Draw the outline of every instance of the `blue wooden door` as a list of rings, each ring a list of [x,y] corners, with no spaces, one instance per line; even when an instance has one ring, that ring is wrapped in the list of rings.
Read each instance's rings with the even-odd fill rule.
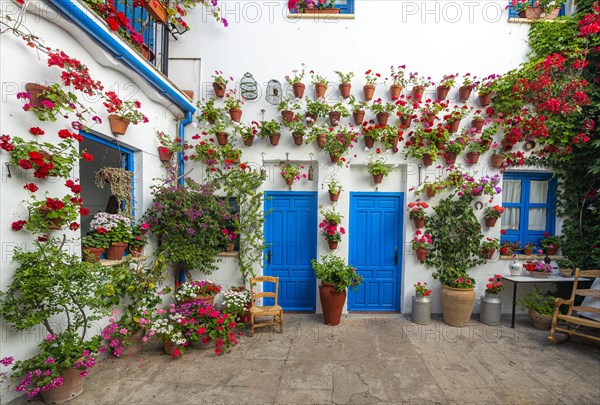
[[[265,228],[265,240],[269,246],[265,251],[265,275],[279,276],[279,303],[285,310],[306,311],[316,311],[316,279],[311,266],[311,259],[316,258],[317,248],[317,192],[265,192],[265,210],[266,215]]]
[[[348,300],[348,309],[356,311],[400,311],[400,291],[402,255],[402,242],[401,238],[403,221],[403,193],[360,193],[351,193],[350,206],[350,242],[349,263],[355,267],[364,279],[357,292],[350,292]]]

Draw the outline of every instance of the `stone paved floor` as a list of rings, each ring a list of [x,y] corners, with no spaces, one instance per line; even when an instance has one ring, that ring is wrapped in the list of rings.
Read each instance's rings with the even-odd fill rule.
[[[310,404],[314,403],[407,404],[598,404],[600,400],[600,345],[587,340],[575,339],[557,346],[546,339],[548,332],[532,329],[526,319],[519,320],[516,329],[509,329],[507,320],[502,327],[489,327],[475,321],[465,328],[450,327],[437,320],[426,326],[415,325],[400,315],[386,316],[369,315],[345,317],[339,327],[327,327],[314,315],[289,315],[285,316],[286,328],[283,336],[266,328],[256,332],[254,338],[242,337],[241,343],[225,356],[215,357],[210,349],[190,349],[183,358],[176,360],[162,354],[158,347],[149,345],[141,357],[130,359],[107,359],[95,367],[86,381],[83,394],[68,404],[199,404],[208,403],[231,404]]]

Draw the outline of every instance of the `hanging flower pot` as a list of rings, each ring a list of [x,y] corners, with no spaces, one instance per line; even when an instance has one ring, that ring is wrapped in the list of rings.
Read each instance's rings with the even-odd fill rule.
[[[231,108],[229,111],[230,117],[232,121],[236,122],[240,122],[242,115],[242,110],[237,108]]]
[[[386,126],[388,122],[389,118],[389,113],[387,112],[379,112],[376,116],[378,123],[381,126]]]
[[[481,118],[476,118],[471,121],[471,125],[472,127],[477,129],[477,130],[481,131],[483,127],[485,121]]]
[[[491,163],[492,167],[496,168],[500,168],[503,164],[505,158],[503,155],[497,154],[493,154],[491,157]]]
[[[399,99],[403,88],[401,85],[393,84],[395,85],[391,85],[390,90],[390,96],[392,101],[395,101]]]
[[[457,154],[453,152],[446,152],[445,155],[446,162],[448,165],[452,165],[455,164],[457,156]]]
[[[328,245],[330,250],[336,250],[338,247],[338,242],[328,241]]]
[[[394,136],[389,139],[389,140],[391,144],[393,149],[397,149],[399,141],[399,136]]]
[[[493,254],[495,253],[495,249],[485,248],[483,248],[482,251],[481,255],[484,259],[488,260],[492,259]]]
[[[253,145],[254,137],[255,136],[250,136],[246,139],[244,139],[244,145],[249,147]]]
[[[510,140],[506,138],[503,138],[501,142],[502,146],[504,150],[509,151],[514,147],[515,143]]]
[[[432,198],[435,197],[436,193],[436,190],[432,187],[434,186],[428,185],[425,190],[426,194],[426,195],[428,198]]]
[[[425,222],[425,218],[413,218],[414,223],[415,227],[415,228],[420,229],[424,227]]]
[[[286,185],[291,186],[294,184],[294,179],[292,178],[288,178],[290,179],[285,179]]]
[[[428,249],[423,248],[419,248],[417,249],[416,250],[416,255],[418,260],[422,263],[425,261],[428,255]]]
[[[212,85],[214,90],[216,98],[223,98],[225,94],[226,88],[226,86],[225,85],[221,85],[214,81]]]
[[[368,135],[364,135],[364,139],[365,147],[370,148],[372,148],[374,145],[375,139],[372,137]]]
[[[343,309],[346,299],[347,292],[344,290],[340,292],[336,290],[335,285],[333,284],[322,283],[319,287],[319,291],[320,299],[323,311],[324,322],[326,325],[335,326],[340,324]]]
[[[121,117],[115,114],[111,114],[108,116],[112,134],[115,135],[124,135],[130,123],[128,119]]]
[[[174,152],[171,151],[170,152],[168,148],[164,147],[158,147],[159,160],[162,162],[170,162],[173,156]]]
[[[106,258],[109,260],[113,260],[113,261],[122,259],[128,244],[123,242],[113,242],[115,243],[111,243],[106,251]]]
[[[471,94],[472,90],[471,86],[461,86],[459,89],[459,97],[460,101],[464,102],[468,100]]]
[[[363,110],[353,111],[353,118],[356,125],[362,125],[364,121],[365,113],[365,111]]]
[[[331,163],[337,164],[339,162],[340,158],[340,156],[332,155],[331,153],[329,154]]]
[[[317,83],[315,86],[315,96],[318,100],[318,98],[324,97],[327,89],[327,84],[325,83]]]
[[[412,90],[412,95],[414,100],[421,100],[425,89],[424,88],[423,86],[414,86]]]
[[[448,122],[449,126],[449,132],[451,133],[455,133],[458,131],[460,124],[460,120],[453,120],[455,121]]]
[[[329,117],[331,126],[336,126],[338,125],[341,118],[341,112],[336,111],[332,111],[330,112],[329,113]]]
[[[375,90],[375,86],[371,84],[368,84],[364,86],[363,87],[364,100],[369,101],[373,99],[374,94]]]
[[[411,125],[413,117],[412,116],[406,117],[402,116],[400,119],[401,123],[403,129],[408,129]]]
[[[317,145],[318,147],[322,149],[325,147],[327,139],[327,134],[318,134],[316,139]]]
[[[430,113],[426,115],[426,122],[431,125],[433,125],[437,117],[435,113]]]
[[[26,83],[26,90],[30,97],[30,102],[34,108],[42,108],[42,101],[47,100],[39,95],[43,92],[48,89],[48,87],[40,85],[36,83]]]
[[[129,245],[128,248],[130,254],[134,257],[141,257],[144,246],[145,245],[135,246]]]
[[[431,155],[428,154],[424,154],[422,159],[424,166],[428,167],[432,165],[433,164],[433,160]]]
[[[293,135],[294,144],[297,145],[302,145],[303,143],[303,135],[302,133],[295,132],[291,135]]]
[[[312,127],[315,123],[318,115],[307,112],[306,114],[305,112],[306,121],[307,125]]]
[[[482,196],[483,192],[483,189],[479,188],[477,188],[473,190],[472,193],[473,196]]]
[[[226,246],[226,252],[231,253],[235,251],[235,244],[233,243],[228,243]]]
[[[294,114],[292,111],[286,110],[282,110],[281,113],[282,118],[285,123],[290,123],[293,119]]]
[[[329,192],[329,196],[330,202],[337,202],[341,193],[341,191],[337,193],[332,193],[330,190]]]
[[[489,149],[491,145],[491,141],[489,140],[482,140],[480,144],[487,150],[485,151],[489,150]]]
[[[63,382],[60,386],[40,392],[45,403],[55,403],[57,404],[66,402],[77,397],[83,392],[84,378],[79,376],[80,371],[74,368],[70,368],[63,372],[61,375]]]
[[[223,146],[227,144],[228,134],[225,132],[217,132],[216,135],[217,141],[219,145]]]
[[[373,174],[373,180],[375,184],[381,184],[383,180],[384,175],[382,174]]]
[[[269,138],[271,145],[274,146],[278,145],[280,138],[280,133],[275,133],[277,134],[270,135]]]
[[[84,262],[88,262],[95,263],[99,262],[101,257],[105,250],[104,248],[84,247],[82,249],[82,258]]]
[[[474,164],[478,163],[479,157],[480,157],[480,153],[478,152],[468,152],[467,155],[467,160],[469,164]]]
[[[47,218],[47,215],[52,211],[50,207],[45,206],[41,206],[38,210],[41,216],[44,217],[46,223],[48,227],[47,229],[51,231],[58,230],[62,229],[63,221],[61,218]]]
[[[305,90],[305,85],[302,83],[294,83],[292,87],[293,87],[294,96],[299,99],[303,98]]]
[[[449,92],[450,88],[446,86],[438,86],[437,89],[437,99],[440,100],[444,100],[446,99]]]
[[[497,222],[497,218],[495,218],[485,217],[484,220],[485,220],[485,224],[486,226],[492,228],[490,227],[495,227],[495,226]]]
[[[488,93],[486,94],[479,94],[479,102],[481,107],[486,107],[491,104],[492,93]]]
[[[155,22],[164,24],[167,20],[167,11],[163,5],[161,1],[155,0],[145,0],[144,7],[147,11],[152,17]]]
[[[342,98],[346,99],[350,97],[351,89],[351,84],[349,83],[341,83],[339,86],[340,93],[342,97]]]

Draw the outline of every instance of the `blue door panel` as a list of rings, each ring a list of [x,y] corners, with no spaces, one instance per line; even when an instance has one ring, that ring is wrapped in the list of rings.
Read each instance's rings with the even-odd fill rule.
[[[350,210],[350,246],[349,263],[355,266],[364,279],[363,283],[357,292],[350,292],[348,300],[348,309],[358,311],[400,311],[400,293],[402,242],[401,237],[402,231],[403,193],[351,193]],[[395,253],[398,258],[395,263]]]
[[[265,238],[270,247],[266,249],[265,255],[270,254],[270,264],[266,259],[264,275],[279,276],[279,304],[287,310],[314,311],[316,306],[316,279],[310,263],[312,258],[316,258],[317,240],[317,194],[312,192],[266,192],[265,212],[269,212],[265,224]]]

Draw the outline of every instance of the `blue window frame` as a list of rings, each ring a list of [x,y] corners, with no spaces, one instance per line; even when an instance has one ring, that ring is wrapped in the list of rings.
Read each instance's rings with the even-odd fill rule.
[[[354,14],[354,6],[355,0],[336,0],[335,3],[335,7],[340,9],[340,14]]]
[[[517,172],[506,172],[503,177],[502,204],[505,210],[501,220],[503,233],[500,241],[518,242],[522,245],[533,241],[538,247],[546,232],[554,236],[555,229],[557,180],[549,173]]]
[[[510,4],[510,0],[509,3],[509,18],[519,18],[519,16],[518,14]],[[558,16],[560,17],[565,15],[565,4],[564,2],[561,6],[561,9]],[[535,1],[536,0],[530,0],[530,3],[533,5]]]
[[[115,7],[118,11],[122,11],[131,22],[133,28],[143,36],[145,44],[147,44],[150,49],[154,49],[154,22],[144,7],[134,7],[132,0],[117,0],[115,3]]]

